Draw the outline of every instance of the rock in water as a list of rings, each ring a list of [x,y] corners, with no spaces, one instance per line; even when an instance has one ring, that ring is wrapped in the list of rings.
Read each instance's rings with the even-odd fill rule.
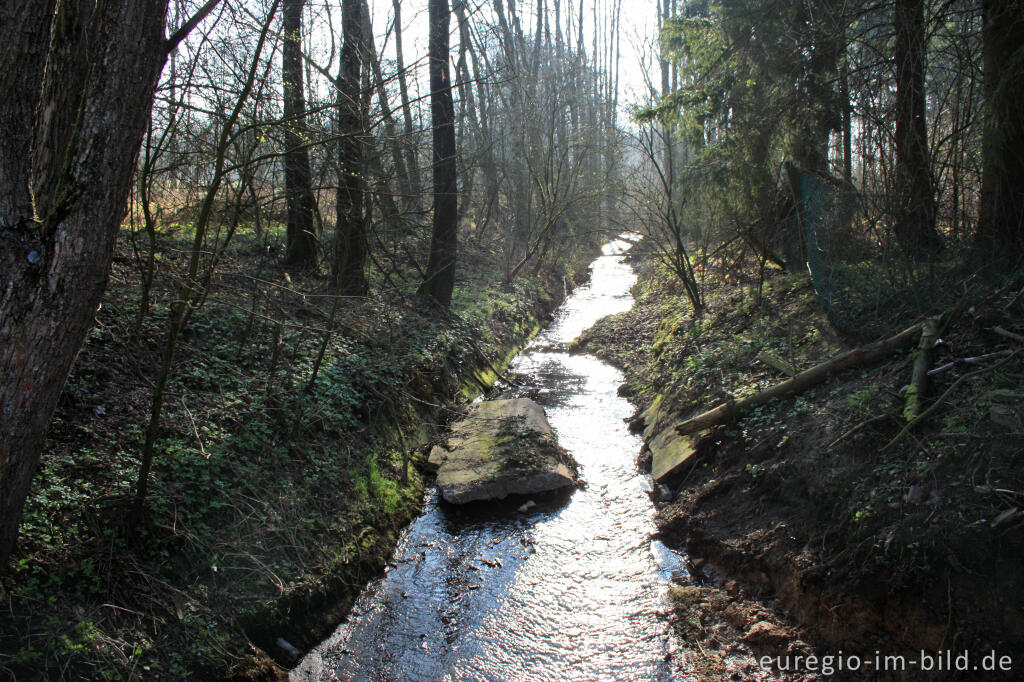
[[[559,446],[542,407],[529,398],[481,402],[473,407],[467,417],[454,425],[447,447],[437,446],[432,450],[429,461],[437,470],[437,482],[444,500],[457,504],[483,500],[501,499],[514,494],[522,495],[554,490],[578,484],[578,466],[570,455]]]

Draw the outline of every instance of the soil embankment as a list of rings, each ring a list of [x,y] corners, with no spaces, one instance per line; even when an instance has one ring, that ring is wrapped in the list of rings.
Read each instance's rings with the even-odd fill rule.
[[[274,679],[332,630],[364,585],[383,571],[403,527],[420,511],[424,484],[417,467],[436,429],[457,414],[460,405],[490,387],[516,352],[538,331],[570,287],[572,273],[545,271],[506,285],[483,254],[463,253],[474,261],[470,280],[460,281],[450,316],[436,316],[402,295],[347,300],[334,311],[323,280],[314,274],[284,271],[270,253],[245,235],[223,256],[216,290],[195,314],[180,343],[143,517],[134,514],[134,486],[153,384],[187,234],[159,244],[159,268],[142,315],[130,244],[121,244],[98,320],[68,380],[26,509],[15,561],[0,583],[0,604],[9,616],[0,620],[0,673],[9,671],[18,679]],[[575,273],[584,273],[590,254],[580,254]]]
[[[915,355],[911,348],[866,366],[842,372],[804,392],[763,405],[686,443],[681,465],[655,485],[659,529],[667,545],[684,548],[693,562],[695,584],[675,588],[676,620],[697,670],[710,679],[751,678],[819,679],[823,655],[831,655],[833,676],[914,678],[929,662],[919,652],[969,653],[968,670],[953,674],[976,680],[994,651],[996,666],[1010,658],[1017,675],[1024,666],[1024,575],[1018,570],[1024,560],[1024,474],[1020,345],[993,327],[1018,333],[1024,326],[1021,285],[1014,288],[977,287],[942,332],[926,406],[939,404],[902,436],[904,399]],[[773,275],[763,284],[718,278],[709,288],[707,312],[694,316],[670,279],[649,263],[642,263],[635,309],[600,321],[574,344],[620,366],[628,378],[622,389],[642,408],[633,422],[648,441],[639,465],[650,467],[651,447],[683,447],[666,436],[677,423],[731,399],[747,396],[786,380],[785,365],[802,371],[856,345],[833,330],[803,276]],[[777,658],[767,668],[752,663],[751,658],[817,654],[816,663],[780,671]],[[863,663],[859,673],[836,667],[839,650]],[[875,654],[907,657],[904,670],[895,662],[880,674]],[[765,353],[784,362],[766,365]],[[966,360],[1000,353],[979,363]]]

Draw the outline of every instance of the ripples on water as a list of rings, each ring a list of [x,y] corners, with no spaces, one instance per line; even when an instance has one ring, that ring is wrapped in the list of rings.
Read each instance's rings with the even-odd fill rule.
[[[567,344],[603,316],[630,309],[635,275],[621,257],[630,244],[617,239],[604,247],[604,254],[593,263],[590,283],[578,288],[557,311],[554,321],[513,362],[511,371],[531,378],[522,389],[543,404],[560,441],[578,460],[587,487],[521,510],[524,498],[463,509],[440,503],[436,491],[429,493],[422,515],[408,528],[395,552],[394,566],[359,597],[348,619],[292,672],[292,680],[507,680],[672,679],[680,662],[664,612],[668,607],[664,597],[672,574],[683,570],[680,558],[652,538],[655,511],[648,496],[649,482],[634,467],[641,440],[625,428],[633,407],[616,393],[623,377],[617,370],[589,355],[568,355]]]

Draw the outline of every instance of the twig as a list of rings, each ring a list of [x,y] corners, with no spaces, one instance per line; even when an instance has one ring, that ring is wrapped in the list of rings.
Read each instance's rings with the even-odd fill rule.
[[[839,443],[863,428],[879,421],[889,418],[895,419],[895,417],[888,413],[884,413],[861,422],[850,429],[831,442],[827,447],[827,449],[831,449]]]
[[[209,459],[209,454],[206,453],[202,441],[198,432],[196,424],[192,414],[187,407],[183,398],[181,398],[181,403],[185,411],[189,418],[192,427],[193,433],[198,443],[200,453],[205,459]]]
[[[938,408],[953,391],[961,383],[967,379],[982,373],[990,371],[1004,365],[1016,355],[1016,351],[1007,356],[1004,360],[993,365],[976,370],[960,377],[926,410],[905,425],[897,435],[882,448],[883,451],[888,449],[902,439],[902,437],[908,433],[910,429],[922,421]]]
[[[122,611],[142,617],[146,615],[141,612],[123,607],[108,603],[105,603],[100,606],[105,607],[116,610]]]
[[[984,361],[998,357],[1003,357],[1012,354],[1014,351],[1004,350],[979,356],[957,359],[940,366],[929,371],[929,376],[934,376],[949,370],[961,363],[968,364],[979,364]]]
[[[1024,336],[1009,331],[999,326],[992,327],[992,331],[999,335],[1004,337],[1015,341],[1019,343],[1024,343]]]

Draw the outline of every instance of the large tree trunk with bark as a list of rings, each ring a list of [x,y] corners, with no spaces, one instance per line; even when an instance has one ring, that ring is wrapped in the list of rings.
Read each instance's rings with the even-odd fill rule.
[[[282,11],[282,30],[283,34],[282,59],[283,99],[285,123],[284,134],[285,149],[283,161],[287,210],[286,249],[285,263],[291,266],[311,269],[316,266],[316,239],[313,226],[315,200],[312,190],[312,177],[306,132],[306,110],[301,45],[302,13],[306,0],[284,0]]]
[[[24,0],[0,4],[0,156],[0,377],[0,571],[5,566],[14,544],[22,508],[38,463],[48,425],[64,383],[106,287],[111,260],[155,86],[167,53],[163,30],[167,3],[154,0]]]
[[[341,54],[337,101],[339,141],[338,145],[339,183],[337,198],[337,220],[334,274],[335,289],[338,294],[360,296],[367,292],[365,269],[368,253],[366,225],[363,211],[365,184],[364,126],[363,103],[360,92],[364,51],[363,46],[362,10],[360,0],[343,0],[343,43]]]
[[[896,159],[895,196],[896,206],[894,231],[905,251],[913,257],[936,252],[941,247],[941,240],[935,228],[935,207],[928,150],[925,90],[925,51],[924,0],[896,0],[894,10],[896,89],[895,135]]]
[[[1020,0],[983,0],[984,87],[986,120],[985,127],[980,215],[977,235],[979,252],[986,257],[995,257],[1012,265],[1024,258],[1024,112],[1024,3]]]
[[[425,280],[419,289],[420,293],[446,308],[450,305],[455,280],[458,210],[455,130],[454,125],[454,109],[449,72],[449,30],[450,12],[447,0],[430,0],[428,5],[429,17],[429,61],[433,147],[433,188],[434,200],[433,227],[430,254]]]

